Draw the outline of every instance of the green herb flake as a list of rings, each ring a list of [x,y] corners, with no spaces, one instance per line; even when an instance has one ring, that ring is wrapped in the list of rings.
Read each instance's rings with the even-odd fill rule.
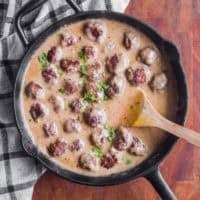
[[[92,148],[92,153],[96,154],[94,155],[100,158],[103,156],[102,150],[98,147],[96,147],[96,146]]]
[[[87,93],[86,95],[85,93],[84,99],[85,101],[90,102],[98,103],[98,101],[91,93]]]
[[[62,87],[58,89],[59,92],[63,94],[65,93],[65,88]]]
[[[41,70],[43,70],[47,68],[49,64],[47,59],[47,55],[44,51],[39,57],[38,55],[38,60],[41,65]]]
[[[128,165],[132,163],[132,160],[130,159],[126,159],[125,164]]]
[[[81,64],[80,67],[80,71],[81,77],[87,76],[88,75],[87,70],[88,66],[85,64]]]
[[[102,81],[103,82],[99,82],[98,85],[99,90],[103,92],[103,100],[108,100],[108,95],[107,97],[106,92],[109,87],[110,86],[106,83]]]
[[[105,129],[109,132],[109,136],[107,138],[108,141],[111,142],[112,142],[115,137],[116,133],[116,129],[114,127],[110,127],[106,125],[104,125],[104,129]]]
[[[85,52],[82,50],[78,53],[79,58],[81,59],[84,64],[86,64],[87,60]]]
[[[32,119],[30,117],[29,122],[32,122]]]

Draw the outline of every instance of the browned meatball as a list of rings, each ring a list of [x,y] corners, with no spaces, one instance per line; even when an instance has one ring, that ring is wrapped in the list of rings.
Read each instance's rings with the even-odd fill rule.
[[[115,155],[108,153],[102,157],[101,162],[101,166],[107,169],[109,169],[113,167],[117,162],[117,157]]]
[[[127,54],[123,54],[121,53],[119,54],[115,54],[110,57],[107,58],[106,63],[106,67],[108,72],[112,74],[117,74],[123,72],[125,70],[129,63],[129,57],[128,59]]]
[[[147,47],[143,49],[139,52],[139,57],[138,59],[142,61],[144,63],[148,65],[151,65],[155,63],[158,57],[157,52],[155,49],[156,48],[151,47]]]
[[[72,94],[78,91],[79,85],[78,87],[78,83],[70,79],[66,79],[68,80],[65,80],[64,85],[65,93],[68,95]]]
[[[104,146],[106,142],[106,138],[107,138],[109,134],[108,130],[104,129],[96,129],[92,132],[91,137],[91,139],[94,145],[98,147],[100,147]]]
[[[25,89],[25,94],[29,97],[33,99],[39,99],[44,98],[45,93],[43,88],[38,84],[32,81],[28,83]]]
[[[53,122],[49,122],[51,123],[46,123],[43,125],[43,129],[47,137],[53,136],[57,134],[58,130],[56,124]]]
[[[91,95],[93,99],[96,103],[98,100],[103,100],[104,96],[103,92],[101,91],[96,82],[88,81],[85,85],[83,90],[84,96]]]
[[[73,72],[77,72],[79,70],[80,64],[78,60],[63,59],[62,59],[60,63],[61,68],[66,72],[68,73]]]
[[[50,144],[48,148],[49,154],[52,156],[56,157],[61,156],[66,153],[68,144],[67,143],[64,139],[57,139],[55,142]]]
[[[160,73],[155,75],[154,76],[151,82],[151,86],[152,90],[161,91],[165,89],[167,85],[168,80],[165,74],[164,73]]]
[[[52,103],[54,111],[57,113],[58,113],[64,110],[65,104],[64,105],[64,100],[61,96],[55,95],[57,96],[52,95],[51,97],[50,95],[49,102]]]
[[[57,47],[55,46],[53,47],[48,51],[47,58],[50,63],[55,63],[62,59],[63,53],[62,49],[60,48],[62,47]]]
[[[97,52],[96,48],[92,46],[84,46],[82,50],[86,56],[87,60],[88,59],[92,58],[96,56],[96,52]]]
[[[83,103],[81,99],[75,98],[77,99],[75,99],[70,103],[69,107],[70,107],[72,112],[78,113],[82,111],[84,106],[83,107]]]
[[[79,133],[81,130],[81,126],[79,121],[75,119],[71,118],[67,119],[64,123],[64,126],[63,127],[64,131],[68,133],[74,133],[72,132],[76,133]]]
[[[92,81],[96,81],[101,79],[103,76],[104,70],[103,65],[99,62],[95,62],[93,63],[89,65],[88,64],[88,69],[87,71],[88,75],[88,79]]]
[[[84,25],[84,31],[87,36],[91,41],[95,41],[101,43],[105,38],[106,33],[106,29],[105,25],[101,22],[96,20],[92,20],[88,22]]]
[[[112,77],[108,82],[109,87],[106,92],[106,95],[112,98],[113,97],[120,93],[122,93],[122,92],[124,88],[124,79],[123,77],[119,75],[116,75]]]
[[[33,120],[37,122],[38,120],[38,118],[42,118],[49,113],[48,112],[48,111],[46,107],[42,104],[37,102],[38,103],[33,103],[30,109],[30,113],[33,119]]]
[[[140,40],[139,38],[135,33],[131,32],[125,32],[124,34],[123,43],[126,49],[138,49],[140,45]]]
[[[149,81],[151,77],[151,73],[148,67],[149,66],[147,66],[143,64],[137,64],[137,66],[133,66],[128,68],[126,71],[126,76],[127,80],[131,83],[130,84],[137,86],[141,84],[143,84],[149,82]]]
[[[99,160],[96,156],[91,153],[83,153],[80,157],[80,158],[79,162],[81,167],[85,169],[87,169],[93,171],[97,171],[99,168]]]
[[[67,33],[66,32],[63,36],[63,34],[61,35],[61,39],[60,43],[62,47],[68,47],[73,45],[77,43],[78,41],[77,37],[73,35],[71,35]]]
[[[147,152],[147,147],[143,142],[142,140],[135,136],[133,136],[132,144],[131,145],[129,149],[129,153],[136,155],[141,156],[145,155]]]
[[[119,127],[121,128],[117,129],[116,134],[116,136],[114,140],[114,144],[113,142],[115,148],[118,150],[122,151],[123,150],[127,150],[130,146],[131,145],[133,140],[132,136],[132,132],[127,128],[123,127]]]
[[[55,68],[56,67],[50,66],[49,67],[43,70],[42,73],[42,77],[43,77],[45,82],[50,83],[50,82],[53,83],[54,81],[54,84],[57,78],[58,77],[57,72]]]
[[[77,139],[73,141],[69,146],[70,151],[74,152],[75,151],[80,151],[84,148],[85,144],[83,140],[79,139]]]
[[[101,108],[97,107],[91,107],[93,108],[89,108],[84,114],[84,118],[87,124],[92,127],[95,128],[103,125],[104,123],[105,125],[106,119],[107,118],[106,115],[105,111]]]

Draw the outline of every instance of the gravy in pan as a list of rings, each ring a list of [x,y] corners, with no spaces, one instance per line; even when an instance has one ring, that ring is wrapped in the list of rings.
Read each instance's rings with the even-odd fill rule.
[[[176,111],[177,100],[176,95],[176,84],[171,68],[152,41],[139,31],[125,24],[119,22],[103,19],[83,21],[62,27],[45,41],[32,57],[24,78],[24,89],[22,93],[24,118],[34,142],[43,153],[63,167],[81,174],[93,176],[104,176],[126,170],[137,165],[149,156],[165,140],[165,133],[161,130],[154,128],[132,128],[133,108],[136,103],[135,98],[138,88],[142,88],[155,108],[163,115],[172,120]]]

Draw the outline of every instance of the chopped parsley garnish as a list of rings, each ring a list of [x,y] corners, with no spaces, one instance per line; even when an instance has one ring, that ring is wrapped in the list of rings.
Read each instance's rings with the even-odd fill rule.
[[[130,159],[126,159],[125,164],[128,165],[132,163],[132,160]]]
[[[81,64],[80,67],[80,71],[81,77],[87,76],[88,75],[87,72],[87,66],[88,68],[87,64]]]
[[[30,118],[29,121],[30,122],[33,120]]]
[[[82,63],[80,66],[80,69],[81,77],[84,77],[88,75],[87,72],[88,67],[87,63],[87,59],[84,51],[82,49],[78,54],[79,58],[81,59]]]
[[[104,125],[104,128],[109,132],[109,136],[107,138],[108,141],[111,142],[112,142],[115,137],[116,133],[116,129],[114,127],[110,127],[106,125]]]
[[[90,102],[98,103],[98,99],[93,96],[92,94],[88,93],[86,95],[85,93],[84,100]]]
[[[85,65],[87,61],[87,60],[85,52],[82,50],[78,53],[80,59],[82,60]]]
[[[63,94],[65,93],[65,89],[66,88],[62,87],[58,89],[59,92]]]
[[[43,70],[47,68],[49,64],[47,59],[47,55],[44,51],[39,57],[38,55],[38,61],[40,62],[41,66],[41,70]]]
[[[96,147],[96,146],[92,148],[92,153],[96,154],[94,155],[100,158],[103,156],[102,150],[98,147]]]
[[[103,99],[106,100],[108,99],[108,95],[107,97],[106,92],[109,87],[110,86],[106,83],[102,81],[103,82],[99,82],[98,85],[99,90],[103,92]]]

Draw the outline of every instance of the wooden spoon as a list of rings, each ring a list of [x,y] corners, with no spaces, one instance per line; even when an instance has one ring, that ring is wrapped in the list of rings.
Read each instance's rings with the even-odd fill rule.
[[[175,123],[171,121],[170,121],[157,112],[156,110],[145,95],[143,91],[142,90],[138,90],[138,94],[136,97],[136,102],[133,107],[134,117],[132,126],[137,127],[157,127],[171,133],[172,134],[176,136],[184,139],[190,143],[199,147],[200,147],[200,133],[194,131],[186,128]]]

